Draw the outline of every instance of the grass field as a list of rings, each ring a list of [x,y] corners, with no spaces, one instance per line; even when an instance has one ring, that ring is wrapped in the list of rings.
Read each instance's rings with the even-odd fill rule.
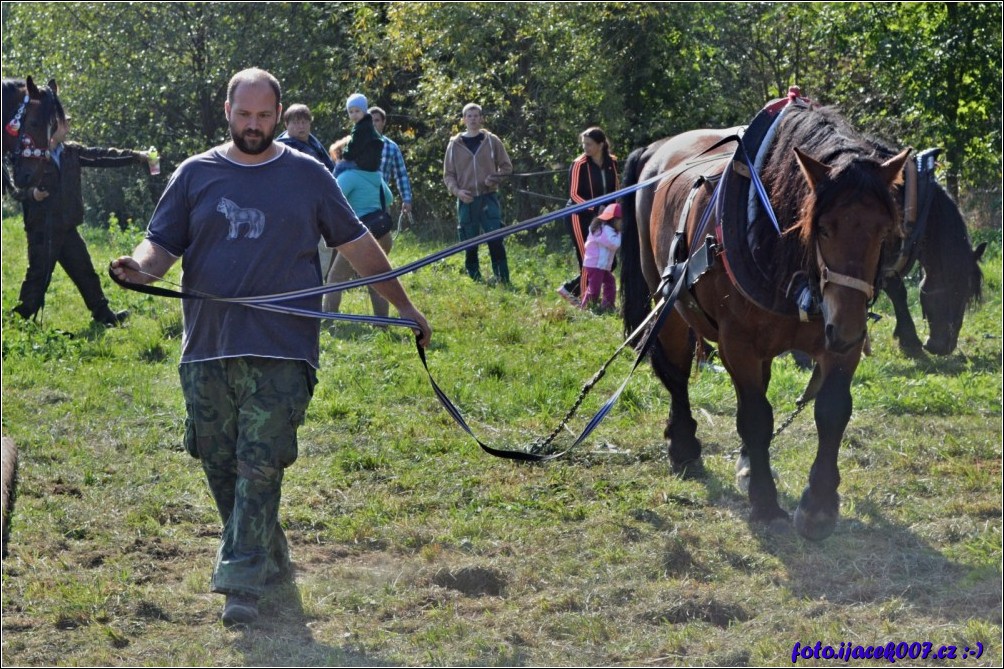
[[[733,486],[735,398],[726,375],[703,370],[693,378],[692,398],[705,448],[706,475],[693,481],[671,476],[661,436],[669,399],[646,366],[640,369],[606,422],[567,457],[538,467],[489,458],[439,409],[407,333],[341,325],[323,329],[320,382],[300,436],[300,458],[287,472],[281,513],[293,551],[297,580],[262,599],[263,620],[250,630],[227,629],[218,621],[223,598],[207,592],[220,526],[200,468],[181,448],[184,408],[176,372],[181,323],[178,303],[107,287],[114,307],[133,312],[126,328],[95,328],[68,278],[57,269],[41,326],[3,317],[3,432],[20,447],[20,480],[3,580],[3,665],[564,665],[791,665],[793,645],[929,643],[957,647],[955,660],[901,660],[898,664],[1001,665],[1002,475],[1001,243],[999,229],[978,235],[992,242],[984,262],[986,300],[967,317],[957,352],[946,358],[905,359],[896,348],[889,300],[875,304],[886,317],[871,327],[874,355],[863,361],[852,390],[856,406],[840,452],[842,516],[834,536],[818,544],[747,523],[748,502]],[[403,279],[435,329],[429,360],[433,373],[485,441],[498,448],[523,448],[552,429],[586,382],[621,341],[618,318],[575,311],[554,294],[575,259],[527,239],[508,240],[513,289],[471,284],[457,255]],[[782,506],[794,509],[816,449],[811,413],[804,413],[772,446]],[[13,308],[24,271],[24,237],[18,217],[2,222],[2,313]],[[770,395],[778,420],[788,415],[809,376],[786,358],[776,361]],[[133,248],[141,233],[85,231],[97,265]],[[571,428],[577,430],[622,381],[632,361],[625,354],[590,395]],[[398,266],[437,249],[405,233],[391,255]],[[369,312],[365,290],[355,290],[342,303],[346,311]],[[887,660],[853,660],[846,664],[885,665]],[[829,665],[834,661],[799,659],[798,664]]]

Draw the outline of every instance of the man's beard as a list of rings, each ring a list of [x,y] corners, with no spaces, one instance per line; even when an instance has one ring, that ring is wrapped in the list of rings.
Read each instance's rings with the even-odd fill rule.
[[[265,133],[260,130],[246,130],[243,135],[237,135],[231,123],[230,130],[231,137],[235,146],[242,152],[249,155],[258,155],[265,152],[272,145],[273,141],[272,133]]]

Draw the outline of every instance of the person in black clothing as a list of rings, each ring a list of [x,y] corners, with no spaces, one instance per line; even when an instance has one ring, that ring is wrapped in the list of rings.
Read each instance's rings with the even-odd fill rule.
[[[293,104],[285,112],[283,117],[286,129],[276,140],[292,147],[315,158],[327,167],[329,171],[334,171],[334,164],[328,153],[321,142],[311,133],[312,115],[310,108],[303,104]]]
[[[615,156],[610,153],[609,143],[603,130],[598,127],[591,127],[582,132],[580,136],[583,152],[572,164],[570,170],[570,196],[569,205],[582,203],[613,192],[619,188],[619,180]],[[579,274],[558,288],[558,294],[573,305],[578,306],[582,292],[582,263],[585,241],[589,234],[589,226],[593,219],[606,204],[571,215],[567,220],[569,227],[569,231],[578,260]]]
[[[128,315],[128,311],[115,312],[110,308],[85,244],[77,229],[83,223],[84,211],[81,182],[81,167],[117,167],[150,162],[147,152],[83,146],[74,142],[64,142],[69,128],[70,116],[60,123],[52,138],[52,159],[58,170],[58,185],[52,192],[40,187],[29,187],[13,195],[22,202],[28,249],[28,267],[20,292],[19,303],[12,311],[25,319],[32,318],[42,309],[46,292],[56,264],[60,265],[77,287],[95,321],[107,326],[118,326]]]

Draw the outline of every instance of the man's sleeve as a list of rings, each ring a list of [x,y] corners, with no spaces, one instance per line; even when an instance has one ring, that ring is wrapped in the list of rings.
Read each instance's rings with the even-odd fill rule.
[[[327,246],[336,247],[355,240],[367,232],[366,228],[362,224],[347,201],[337,180],[329,176],[326,180],[320,179],[317,188],[324,188],[324,196],[318,211],[318,223],[322,237],[324,238]]]
[[[122,167],[141,163],[142,159],[140,153],[136,151],[113,148],[92,147],[80,146],[69,150],[76,150],[79,156],[81,166],[92,167]]]
[[[189,224],[190,211],[184,185],[184,179],[179,177],[183,172],[180,168],[172,176],[158,204],[147,228],[146,238],[175,257],[182,256],[190,243]]]
[[[444,182],[450,194],[455,196],[458,188],[457,176],[454,169],[453,160],[451,160],[451,152],[453,145],[452,140],[448,143],[444,159]]]
[[[407,204],[412,203],[412,193],[410,183],[402,153],[397,145],[391,145],[394,164],[394,176],[402,201]]]

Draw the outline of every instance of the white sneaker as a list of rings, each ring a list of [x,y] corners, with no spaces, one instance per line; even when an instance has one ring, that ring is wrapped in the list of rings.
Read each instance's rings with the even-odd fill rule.
[[[563,286],[562,286],[557,289],[557,293],[568,302],[574,306],[578,306],[580,301]]]

